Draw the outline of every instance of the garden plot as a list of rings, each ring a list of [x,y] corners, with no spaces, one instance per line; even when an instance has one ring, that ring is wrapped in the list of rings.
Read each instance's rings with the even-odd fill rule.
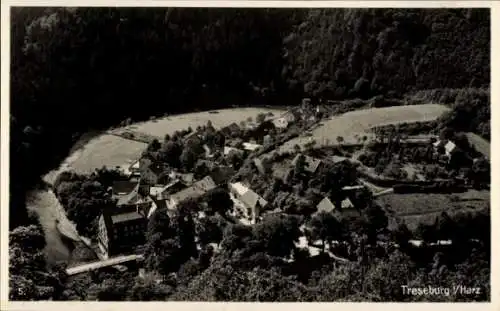
[[[390,194],[378,197],[376,201],[384,207],[391,217],[390,229],[397,226],[397,220],[405,222],[410,229],[414,230],[420,222],[431,224],[443,212],[450,214],[465,212],[475,212],[490,208],[490,191],[484,190],[479,191],[475,190],[470,190],[464,193],[446,194],[427,193],[427,194],[420,193],[408,194]]]
[[[301,136],[293,139],[287,142],[280,147],[279,151],[292,151],[295,144],[302,147],[313,140],[320,146],[327,146],[340,144],[344,145],[361,144],[364,135],[368,140],[374,137],[374,133],[369,133],[369,130],[374,127],[400,123],[425,122],[436,120],[445,112],[450,109],[442,105],[434,104],[425,104],[423,105],[400,106],[380,108],[373,108],[354,111],[349,112],[322,122],[323,125],[312,130],[310,136]]]

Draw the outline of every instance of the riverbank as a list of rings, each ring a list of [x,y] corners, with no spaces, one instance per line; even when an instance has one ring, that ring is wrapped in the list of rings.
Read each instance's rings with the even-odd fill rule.
[[[45,254],[49,265],[53,265],[61,263],[72,265],[97,259],[97,255],[95,254],[90,246],[90,240],[80,236],[77,231],[75,224],[68,219],[64,209],[48,183],[41,183],[37,188],[29,192],[26,199],[28,209],[36,213],[44,232],[46,240]]]
[[[28,209],[36,213],[45,235],[46,242],[46,246],[44,250],[49,265],[53,265],[62,262],[69,262],[71,259],[71,254],[75,246],[75,245],[68,240],[64,240],[57,227],[57,219],[61,218],[58,211],[58,207],[60,204],[55,195],[50,189],[35,189],[28,193],[26,200]]]

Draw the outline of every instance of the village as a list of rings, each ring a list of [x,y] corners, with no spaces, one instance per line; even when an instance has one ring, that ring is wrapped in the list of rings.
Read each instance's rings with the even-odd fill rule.
[[[3,266],[8,269],[5,302],[52,301],[341,302],[480,302],[491,301],[491,229],[491,143],[493,135],[491,120],[491,5],[475,8],[434,5],[418,8],[304,5],[284,8],[279,3],[270,8],[230,4],[160,6],[37,7],[13,6],[8,11],[10,35],[9,99],[5,101],[5,161],[3,218],[8,235],[1,247],[9,251]],[[428,286],[461,289],[449,294],[417,295],[411,290]]]
[[[158,209],[173,212],[182,204],[188,201],[207,207],[206,196],[218,191],[228,193],[231,200],[228,211],[221,207],[219,213],[232,222],[251,226],[257,224],[268,215],[280,213],[302,214],[309,218],[320,213],[329,213],[340,219],[358,215],[378,197],[391,193],[462,192],[477,184],[470,168],[487,158],[468,145],[467,150],[460,149],[452,140],[429,135],[415,137],[385,133],[359,138],[358,143],[342,145],[342,138],[337,138],[338,145],[319,146],[310,135],[310,129],[334,114],[324,105],[313,106],[305,99],[303,105],[289,110],[278,116],[260,115],[252,122],[233,123],[216,131],[212,125],[179,131],[171,137],[167,135],[163,144],[154,139],[140,158],[120,168],[122,178],[113,182],[109,190],[115,205],[103,209],[98,219],[97,236],[91,238],[98,247],[93,247],[101,261],[117,264],[112,258],[132,260],[143,258],[141,252],[150,219]],[[308,239],[310,229],[305,223],[300,226],[302,234],[295,247],[307,250],[311,256],[318,255],[324,246],[321,242]],[[276,147],[296,136],[310,137],[304,148],[297,145],[290,151],[278,153]],[[192,211],[199,221],[207,216],[203,209]],[[336,247],[330,246],[329,255],[336,260],[347,260],[331,251]],[[420,246],[423,241],[411,239],[413,246]],[[79,273],[87,270],[76,267],[70,273]],[[452,242],[438,240],[434,244],[446,245]],[[389,153],[393,158],[380,163]],[[90,270],[101,265],[88,265]],[[219,245],[212,243],[216,251]]]

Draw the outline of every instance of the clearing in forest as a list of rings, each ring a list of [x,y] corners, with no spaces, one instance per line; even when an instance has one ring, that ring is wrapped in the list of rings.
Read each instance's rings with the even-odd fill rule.
[[[163,139],[166,134],[172,134],[177,130],[181,130],[186,129],[190,126],[193,130],[198,126],[205,126],[210,120],[214,128],[218,129],[228,125],[234,122],[239,125],[242,121],[246,122],[250,118],[254,123],[258,114],[263,113],[267,114],[271,113],[276,117],[283,113],[284,110],[264,108],[232,108],[230,109],[224,109],[213,111],[196,112],[170,116],[155,120],[145,122],[137,123],[121,129],[122,130],[127,130],[131,132],[138,132],[158,137],[159,139]]]

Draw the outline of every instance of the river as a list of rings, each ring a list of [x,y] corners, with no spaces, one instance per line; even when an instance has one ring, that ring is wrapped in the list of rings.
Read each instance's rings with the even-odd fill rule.
[[[40,222],[45,234],[46,242],[45,252],[49,266],[61,262],[68,262],[71,260],[72,244],[63,237],[57,228],[57,219],[62,218],[59,212],[60,204],[54,193],[49,189],[36,189],[28,193],[26,202],[28,209],[37,213]]]

